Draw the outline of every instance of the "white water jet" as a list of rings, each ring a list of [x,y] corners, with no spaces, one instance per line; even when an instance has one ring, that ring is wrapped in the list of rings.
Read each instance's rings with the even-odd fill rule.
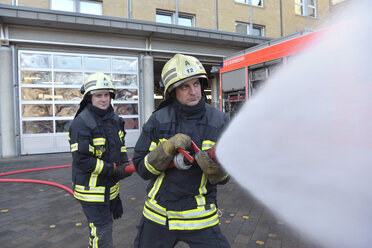
[[[268,80],[264,88],[243,106],[219,141],[216,152],[218,159],[236,180],[277,215],[295,228],[324,246],[336,248],[366,248],[372,246],[372,78],[372,48],[372,18],[368,11],[372,10],[370,1],[358,1],[354,4],[361,8],[346,21],[330,31],[310,50],[290,60],[289,64]]]

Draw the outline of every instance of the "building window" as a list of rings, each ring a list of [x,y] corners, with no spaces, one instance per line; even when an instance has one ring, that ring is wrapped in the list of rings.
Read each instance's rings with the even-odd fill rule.
[[[62,11],[75,12],[87,14],[102,15],[102,1],[98,1],[78,0],[51,0],[51,1],[50,5],[52,10],[58,10]]]
[[[256,6],[263,7],[263,0],[235,0],[235,2],[239,3],[248,4],[252,4],[252,6]]]
[[[295,0],[295,13],[298,15],[307,16],[311,17],[316,18],[316,0]]]
[[[194,27],[195,26],[194,23],[194,17],[190,15],[179,14],[178,23],[178,25],[190,27]]]
[[[156,14],[156,22],[160,23],[171,24],[175,24],[176,22],[175,18],[175,14],[174,12],[164,11],[157,11]],[[178,15],[178,25],[190,27],[194,27],[195,25],[194,17],[195,16],[186,14],[180,13]]]
[[[156,15],[156,22],[168,24],[173,24],[173,14],[171,13],[161,12],[157,12]]]
[[[347,0],[331,0],[332,5],[335,5],[345,1]]]
[[[252,25],[252,35],[250,32],[250,24],[248,23],[241,23],[238,22],[235,24],[236,28],[236,32],[239,33],[251,35],[260,36],[264,36],[264,26],[259,25],[255,24]]]

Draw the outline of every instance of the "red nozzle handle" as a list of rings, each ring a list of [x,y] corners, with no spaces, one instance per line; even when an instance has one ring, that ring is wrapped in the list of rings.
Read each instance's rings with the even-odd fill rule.
[[[197,152],[201,151],[200,150],[200,148],[193,142],[195,141],[191,141],[191,147]]]
[[[127,166],[126,166],[124,170],[126,173],[134,173],[136,171],[134,165],[135,164],[131,164]]]
[[[195,159],[185,150],[181,149],[177,149],[178,152],[182,153],[187,160],[192,164],[193,163]]]
[[[209,151],[209,156],[214,162],[218,163],[216,156],[216,151],[215,153],[216,147],[216,145],[214,145]]]
[[[177,149],[177,151],[183,154],[184,156],[191,164],[194,163],[195,159],[185,150],[181,149]],[[195,142],[191,140],[191,146],[196,152],[200,151],[200,148],[194,143]]]

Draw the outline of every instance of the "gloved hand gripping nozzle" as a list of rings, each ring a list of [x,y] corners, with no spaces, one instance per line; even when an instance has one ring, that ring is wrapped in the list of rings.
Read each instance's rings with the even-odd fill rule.
[[[180,133],[175,135],[168,140],[160,144],[157,148],[150,152],[147,156],[147,160],[151,166],[153,166],[156,170],[160,171],[164,171],[168,167],[177,151],[179,149],[185,150],[189,148],[191,143],[191,139],[189,136]]]
[[[219,163],[216,158],[215,151],[215,146],[211,147],[213,148],[208,151],[209,152],[200,150],[192,140],[191,143],[191,147],[195,150],[196,154],[195,153],[195,158],[190,155],[187,151],[178,150],[180,153],[175,156],[174,160],[173,160],[176,168],[186,170],[184,169],[189,169],[195,160],[199,166],[206,175],[208,179],[211,184],[216,184],[226,179],[228,175],[223,168]]]

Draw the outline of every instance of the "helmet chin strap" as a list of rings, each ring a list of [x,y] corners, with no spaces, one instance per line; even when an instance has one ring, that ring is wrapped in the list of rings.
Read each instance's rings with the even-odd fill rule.
[[[83,96],[85,92],[85,88],[83,84],[80,89],[80,92]]]

